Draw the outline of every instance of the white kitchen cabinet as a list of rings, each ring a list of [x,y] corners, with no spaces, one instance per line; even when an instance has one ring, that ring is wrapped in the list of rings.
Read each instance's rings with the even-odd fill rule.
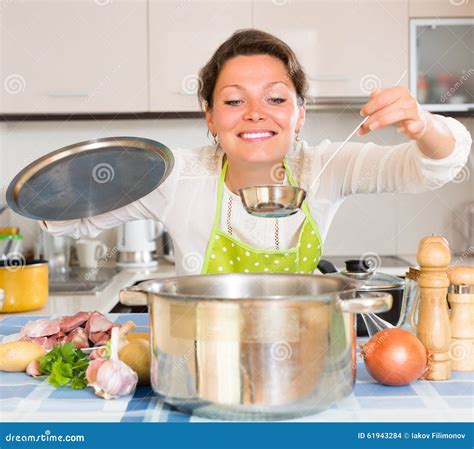
[[[147,47],[147,0],[94,0],[87,1],[25,0],[20,2],[6,2],[0,14],[0,55],[1,61],[0,72],[3,88],[0,92],[0,113],[34,114],[39,113],[93,113],[146,111],[148,106]]]
[[[278,36],[288,43],[295,51],[305,69],[310,81],[310,95],[316,97],[356,97],[367,96],[370,90],[377,86],[387,87],[396,83],[408,65],[408,0],[275,0],[271,1],[255,0],[253,4],[253,26],[267,31]],[[407,74],[401,84],[408,86]]]
[[[151,112],[162,111],[200,111],[196,93],[199,85],[198,72],[205,65],[219,45],[238,29],[251,27],[251,2],[246,0],[223,1],[219,0],[149,0],[149,55],[150,85],[150,108]]]
[[[439,18],[462,17],[474,17],[474,4],[472,0],[409,0],[409,16],[412,18]]]

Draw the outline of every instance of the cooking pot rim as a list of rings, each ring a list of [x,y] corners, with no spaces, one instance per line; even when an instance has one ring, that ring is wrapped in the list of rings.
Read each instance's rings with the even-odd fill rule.
[[[19,264],[11,264],[11,261],[8,259],[4,260],[0,260],[0,269],[4,269],[8,270],[12,268],[16,269],[11,271],[18,271],[18,269],[23,268],[32,268],[32,267],[48,265],[48,261],[40,259],[29,259],[19,260]]]
[[[187,302],[198,301],[223,302],[250,301],[254,302],[261,301],[265,302],[270,301],[286,301],[294,303],[312,301],[328,303],[336,299],[347,299],[351,297],[354,292],[358,291],[361,282],[339,275],[323,275],[303,274],[281,273],[230,273],[226,274],[196,275],[149,279],[131,288],[136,291],[140,291],[152,295],[158,295],[162,298],[171,300]],[[323,279],[334,278],[341,281],[348,288],[323,293],[316,295],[304,294],[306,295],[261,295],[226,297],[212,293],[207,296],[192,294],[162,291],[154,291],[150,286],[165,283],[172,285],[176,280],[185,279],[189,281],[193,279],[206,277],[210,279],[218,277],[220,281],[225,278],[229,279],[246,276],[260,278],[263,276],[286,277],[290,277],[295,281],[295,277],[314,280],[315,276],[319,277]]]

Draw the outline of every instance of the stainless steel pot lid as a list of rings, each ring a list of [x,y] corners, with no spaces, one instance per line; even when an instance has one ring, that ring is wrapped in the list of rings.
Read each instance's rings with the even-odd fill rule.
[[[346,269],[340,273],[344,275],[360,281],[363,285],[357,289],[360,291],[386,290],[393,289],[402,289],[405,283],[403,279],[389,274],[374,271],[376,267],[372,267],[370,263],[362,259],[356,259],[354,260],[349,260],[345,261]]]
[[[138,200],[158,187],[169,176],[174,164],[174,158],[170,150],[161,143],[149,139],[133,137],[111,137],[82,142],[61,148],[44,156],[25,167],[13,180],[8,187],[6,196],[9,207],[20,215],[37,220],[48,220],[53,221],[85,218],[105,213],[119,208]]]

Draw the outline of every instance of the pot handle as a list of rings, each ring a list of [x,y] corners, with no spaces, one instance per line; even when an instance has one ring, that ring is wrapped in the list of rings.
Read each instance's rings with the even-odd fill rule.
[[[322,259],[320,259],[319,264],[318,262],[317,268],[322,274],[335,273],[337,273],[337,269],[334,264],[329,261]]]
[[[131,286],[133,287],[124,288],[120,290],[119,297],[120,303],[124,305],[131,306],[144,306],[148,304],[148,300],[147,293],[137,286]]]
[[[391,294],[382,292],[358,292],[359,297],[352,299],[340,300],[338,303],[339,310],[346,313],[357,313],[384,312],[390,310],[393,302],[393,298]]]

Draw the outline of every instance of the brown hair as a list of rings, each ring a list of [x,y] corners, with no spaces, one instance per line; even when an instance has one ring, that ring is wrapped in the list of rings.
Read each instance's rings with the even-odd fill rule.
[[[277,58],[283,62],[287,70],[287,76],[294,84],[296,91],[299,105],[303,104],[308,87],[308,83],[305,73],[294,52],[287,44],[278,38],[270,34],[260,30],[254,29],[241,29],[232,34],[232,36],[222,43],[207,63],[200,71],[199,76],[199,81],[198,98],[202,106],[206,105],[210,110],[213,105],[213,94],[218,77],[225,62],[234,57],[242,55],[258,55],[263,54],[273,56]]]

